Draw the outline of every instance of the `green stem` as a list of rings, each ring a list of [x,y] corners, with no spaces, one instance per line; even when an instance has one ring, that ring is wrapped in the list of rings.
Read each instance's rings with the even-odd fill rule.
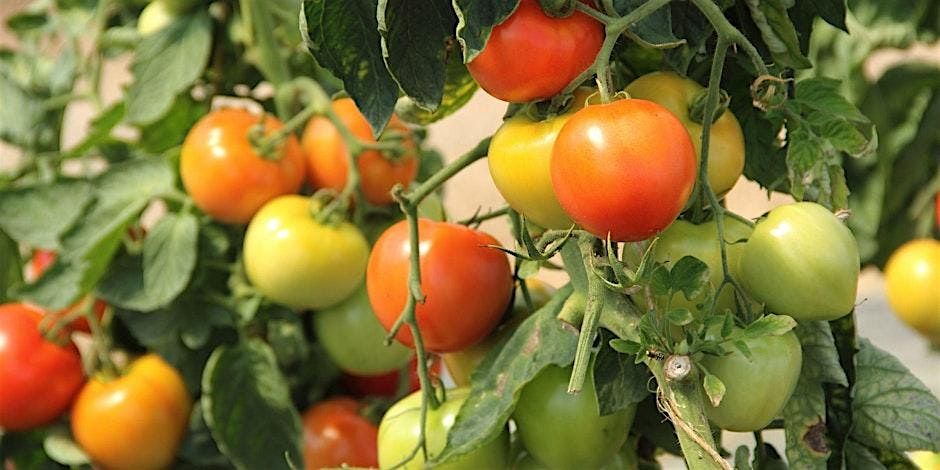
[[[416,205],[433,192],[445,182],[474,162],[483,158],[487,155],[491,138],[488,137],[479,142],[474,148],[449,164],[433,175],[418,186],[409,191],[406,197],[409,203]]]
[[[749,57],[760,75],[769,75],[767,67],[755,46],[733,25],[729,22],[722,11],[713,0],[690,0],[705,17],[716,31],[719,37],[742,48]]]
[[[489,220],[507,215],[510,210],[510,206],[504,206],[504,207],[481,214],[476,214],[469,218],[456,222],[461,225],[467,225],[478,224],[483,222]]]
[[[567,391],[572,394],[580,392],[583,386],[590,364],[590,357],[598,322],[604,303],[604,294],[605,288],[602,282],[594,273],[594,256],[593,249],[595,238],[588,234],[582,234],[578,239],[578,245],[587,275],[587,297],[584,312],[584,316],[581,324],[573,369],[569,382]]]
[[[255,48],[257,66],[267,79],[276,87],[290,80],[290,72],[285,61],[281,58],[278,45],[274,35],[274,22],[267,2],[262,2],[258,0],[241,0],[241,7],[243,22],[251,42],[250,47]],[[287,110],[279,110],[279,114],[284,112]]]
[[[82,310],[84,316],[89,325],[93,341],[93,345],[101,368],[106,377],[118,377],[118,370],[110,357],[110,349],[111,345],[109,336],[105,332],[102,325],[94,311],[94,301],[91,296],[87,296],[83,301]],[[105,315],[109,317],[111,308],[109,306]]]

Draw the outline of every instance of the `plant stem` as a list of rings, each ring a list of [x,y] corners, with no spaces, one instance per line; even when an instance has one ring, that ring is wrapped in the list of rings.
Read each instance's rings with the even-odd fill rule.
[[[578,237],[578,245],[587,275],[587,296],[583,318],[580,329],[577,348],[574,361],[573,370],[569,382],[567,391],[571,394],[581,392],[590,364],[591,351],[599,318],[604,304],[604,294],[605,288],[602,282],[594,272],[594,258],[593,249],[595,238],[589,234],[583,234]]]
[[[475,147],[446,166],[419,185],[408,192],[406,196],[407,200],[412,204],[417,205],[425,198],[432,193],[445,182],[474,162],[483,158],[487,155],[491,138],[489,137],[480,141]]]
[[[733,43],[742,48],[749,57],[760,75],[770,75],[767,67],[755,46],[733,25],[729,22],[720,8],[715,4],[713,0],[690,0],[700,11],[706,18],[717,32],[719,39],[723,39],[727,42]]]
[[[507,215],[510,210],[509,206],[504,206],[504,207],[481,214],[477,213],[472,217],[456,222],[461,225],[469,225],[482,223],[482,222]]]

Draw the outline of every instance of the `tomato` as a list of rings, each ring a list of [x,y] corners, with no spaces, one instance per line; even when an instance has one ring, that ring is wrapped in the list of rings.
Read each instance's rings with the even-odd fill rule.
[[[90,379],[78,396],[73,409],[71,422],[73,435],[76,441],[99,467],[111,470],[130,469],[144,470],[166,468],[172,462],[188,424],[192,403],[180,373],[155,354],[148,354],[133,361],[125,375],[112,380],[96,377]]]
[[[461,350],[478,342],[493,330],[508,307],[512,293],[513,281],[510,266],[504,253],[487,245],[499,245],[498,241],[488,234],[456,224],[419,219],[418,223],[420,248],[421,290],[426,299],[416,306],[416,317],[426,348],[434,352],[449,352]],[[407,221],[401,221],[388,229],[376,242],[370,257],[366,276],[369,300],[379,320],[386,329],[390,329],[404,310],[407,301],[411,251]],[[409,347],[415,346],[409,328],[402,327],[396,338]]]
[[[706,403],[706,413],[711,422],[723,429],[736,432],[750,432],[764,428],[777,416],[791,396],[798,380],[802,364],[801,344],[795,334],[790,331],[780,336],[766,336],[755,339],[746,339],[745,343],[751,354],[751,359],[735,348],[726,356],[705,356],[702,362],[707,371],[720,379],[725,384],[725,395],[717,408]]]
[[[555,291],[552,287],[536,279],[528,279],[527,286],[534,311],[528,308],[521,289],[517,289],[512,309],[507,320],[491,334],[475,345],[460,351],[444,354],[443,359],[450,375],[457,386],[466,386],[470,384],[471,375],[488,353],[502,341],[509,338],[519,325],[536,310],[547,303]]]
[[[607,416],[599,416],[598,404],[594,384],[593,371],[589,369],[582,391],[577,394],[568,394],[567,388],[572,369],[549,365],[522,389],[513,416],[519,437],[530,454],[542,464],[552,469],[597,469],[610,460],[626,441],[636,410],[635,405]]]
[[[376,375],[391,371],[396,372],[407,363],[413,355],[413,351],[397,343],[385,346],[386,331],[378,321],[370,306],[364,283],[351,296],[334,306],[316,313],[313,317],[317,338],[328,354],[341,370],[359,375]]]
[[[489,94],[503,101],[524,102],[549,98],[559,93],[580,74],[591,66],[602,45],[605,36],[604,25],[580,11],[566,18],[553,18],[544,13],[536,0],[522,0],[514,12],[505,20],[493,28],[484,48],[467,66],[472,78]]]
[[[84,377],[81,360],[77,350],[71,342],[64,346],[60,346],[43,338],[38,328],[44,312],[28,304],[8,303],[0,306],[0,428],[9,431],[24,431],[43,425],[53,420],[66,411],[84,382]]]
[[[810,202],[799,202],[778,207],[772,210],[765,219],[759,222],[741,252],[738,271],[744,288],[756,300],[764,303],[770,311],[791,316],[797,320],[832,320],[850,313],[854,307],[859,273],[859,257],[857,243],[849,230],[837,217],[824,207]]]
[[[258,291],[276,302],[298,309],[321,309],[335,305],[352,294],[362,282],[369,253],[368,243],[355,225],[344,221],[331,226],[318,223],[311,213],[311,199],[298,195],[280,196],[266,204],[251,221],[245,234],[243,255],[246,274]]]
[[[689,133],[698,159],[701,153],[702,124],[695,122],[690,115],[690,107],[698,96],[706,89],[694,81],[671,72],[654,72],[640,77],[627,86],[625,90],[632,98],[649,100],[662,105],[678,117]],[[720,197],[729,191],[735,184],[743,172],[745,159],[745,149],[743,132],[735,116],[730,110],[726,110],[718,119],[713,122],[710,129],[709,156],[707,172],[711,189]]]
[[[196,206],[215,219],[226,223],[245,224],[268,201],[278,196],[297,192],[301,186],[305,169],[303,153],[297,139],[291,134],[278,147],[270,159],[258,154],[249,140],[249,132],[257,125],[263,123],[265,135],[270,134],[282,127],[281,121],[267,114],[263,118],[243,109],[227,108],[213,111],[200,119],[187,135],[182,147],[180,159],[180,173],[183,184]]]
[[[137,25],[137,30],[141,36],[148,36],[166,27],[178,17],[178,13],[171,8],[165,1],[156,0],[151,2],[143,8],[138,18]]]
[[[696,166],[694,148],[688,133],[677,118],[664,107],[645,100],[625,99],[606,104],[590,105],[576,112],[561,129],[553,148],[551,165],[552,185],[562,207],[574,221],[599,238],[617,241],[634,241],[646,239],[661,231],[675,219],[690,196],[696,178]]]
[[[709,267],[709,280],[714,290],[720,287],[724,277],[717,231],[717,222],[713,220],[697,225],[687,221],[677,220],[661,233],[659,240],[654,249],[653,259],[670,267],[686,256],[692,256],[704,262]],[[729,267],[734,278],[740,280],[740,276],[737,271],[738,261],[744,246],[753,229],[745,223],[733,217],[725,216],[723,224]],[[716,304],[716,311],[720,313],[726,310],[737,311],[733,286],[725,286],[720,295]],[[688,300],[682,292],[672,294],[670,308],[685,308],[693,312],[701,311],[696,305],[704,301],[704,296]]]
[[[935,223],[938,229],[939,227],[940,229],[940,194],[939,192],[936,196],[935,201]]]
[[[407,188],[417,175],[419,162],[414,141],[408,128],[397,116],[392,116],[386,129],[400,132],[404,137],[402,144],[405,150],[404,155],[391,159],[376,150],[366,150],[357,156],[357,166],[360,177],[360,185],[365,198],[370,204],[381,205],[394,202],[389,190],[398,183]],[[307,124],[302,137],[302,144],[307,160],[307,179],[314,188],[329,188],[340,192],[346,184],[348,151],[345,142],[336,127],[326,117],[315,117]],[[345,126],[360,140],[367,143],[375,143],[370,125],[360,112],[351,98],[343,98],[333,102],[333,110]]]
[[[40,278],[45,271],[55,262],[57,255],[55,251],[49,250],[37,249],[33,253],[30,263],[30,278],[35,279]],[[72,321],[69,325],[69,330],[91,333],[91,329],[87,319],[82,315]],[[74,315],[75,309],[80,307],[84,299],[61,311],[47,314],[55,316],[54,321],[58,321],[62,318]],[[94,299],[92,310],[100,322],[103,318],[108,306],[106,302],[100,299]]]
[[[599,470],[638,470],[638,460],[636,453],[633,449],[627,449],[625,445],[625,448],[614,455],[611,459],[600,467]],[[549,468],[539,463],[535,458],[530,455],[526,455],[512,465],[512,470],[548,470]]]
[[[398,394],[398,388],[401,377],[401,371],[394,371],[383,374],[368,376],[361,376],[345,372],[341,377],[341,382],[348,392],[358,397],[375,396],[392,398]],[[408,375],[409,383],[406,392],[411,393],[420,389],[420,381],[417,371],[417,358],[413,355],[408,364]],[[429,376],[432,381],[438,381],[441,373],[441,360],[432,355],[429,359]]]
[[[914,451],[912,452],[908,452],[908,455],[916,467],[921,470],[940,470],[940,453],[936,453],[928,451]]]
[[[890,256],[884,271],[887,297],[892,309],[900,319],[935,343],[940,344],[940,286],[940,241],[929,239],[916,239],[908,242],[901,246]]]
[[[389,468],[405,460],[417,444],[420,426],[421,391],[408,396],[396,403],[386,412],[379,426],[379,468]],[[429,457],[433,459],[444,447],[448,433],[454,423],[456,416],[469,394],[469,388],[458,388],[447,391],[447,400],[437,409],[429,409],[426,424],[426,442]],[[507,468],[509,461],[509,430],[505,427],[500,435],[481,447],[467,454],[434,466],[438,470],[470,470]],[[406,470],[425,469],[423,456],[420,451],[400,469]]]
[[[344,465],[355,467],[378,467],[377,446],[378,432],[377,427],[359,414],[362,405],[351,398],[339,397],[319,402],[303,413],[303,432],[305,468],[309,470],[340,467]]]

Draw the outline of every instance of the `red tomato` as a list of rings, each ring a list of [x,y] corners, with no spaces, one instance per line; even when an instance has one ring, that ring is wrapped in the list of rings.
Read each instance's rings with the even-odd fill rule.
[[[478,84],[491,95],[504,101],[515,102],[524,102],[549,98],[559,93],[577,76],[591,66],[602,45],[605,36],[604,25],[580,11],[566,18],[553,18],[544,13],[536,0],[522,0],[516,10],[503,22],[494,28],[484,48],[467,66],[471,75]]]
[[[476,343],[492,331],[508,307],[513,287],[513,278],[506,255],[502,252],[485,245],[499,245],[498,241],[488,234],[455,224],[419,219],[421,290],[426,297],[424,303],[417,304],[416,317],[426,348],[434,352],[449,352],[461,350]],[[401,221],[386,230],[374,245],[367,269],[367,290],[373,310],[385,328],[389,330],[401,314],[406,304],[410,266],[409,228],[407,221]],[[409,347],[415,346],[409,327],[401,327],[396,338]]]
[[[44,339],[38,330],[43,311],[25,304],[9,303],[0,306],[0,427],[8,431],[19,431],[31,429],[46,424],[61,415],[70,405],[84,382],[84,376],[78,351],[71,342],[62,347]]]
[[[338,397],[320,402],[308,409],[303,415],[304,460],[306,470],[314,470],[324,468],[336,468],[345,465],[353,467],[378,467],[377,446],[377,426],[358,414],[363,406],[352,398]]]
[[[31,270],[30,277],[35,280],[40,278],[43,274],[57,259],[57,255],[55,251],[49,250],[38,249],[33,251],[33,256],[30,262],[30,266]],[[70,323],[69,328],[74,331],[81,331],[87,333],[91,333],[91,329],[87,319],[82,316],[75,319]],[[95,299],[92,307],[93,311],[100,322],[103,318],[108,305],[106,302],[100,299]],[[47,314],[55,316],[53,321],[57,321],[61,318],[72,315],[76,308],[80,306],[83,301],[79,301],[71,306],[60,311]]]
[[[357,166],[360,177],[360,185],[365,199],[371,204],[382,205],[394,202],[389,190],[398,183],[407,188],[417,175],[419,162],[416,154],[414,141],[409,130],[402,121],[393,115],[386,129],[397,131],[404,135],[403,145],[405,154],[393,160],[386,158],[381,152],[374,150],[367,150],[357,156]],[[329,188],[340,192],[346,184],[348,169],[347,165],[348,153],[344,140],[335,127],[326,117],[315,117],[308,122],[302,137],[302,144],[307,160],[307,179],[314,188]],[[354,136],[364,142],[371,143],[376,142],[368,122],[350,98],[343,98],[333,102],[333,109],[343,124],[347,126]]]
[[[301,148],[295,136],[290,134],[269,159],[257,153],[249,139],[249,132],[257,125],[263,122],[264,134],[269,134],[282,127],[281,121],[267,114],[263,118],[243,109],[227,108],[211,112],[198,121],[187,135],[182,147],[180,159],[180,173],[183,184],[196,206],[212,217],[225,223],[244,224],[268,201],[278,196],[298,192],[302,183],[305,164]]]
[[[599,238],[607,239],[608,233],[613,241],[634,241],[647,239],[664,229],[677,217],[690,195],[696,178],[696,156],[689,134],[679,120],[665,108],[652,102],[638,99],[625,99],[606,104],[592,105],[577,111],[560,131],[553,149],[551,167],[553,187],[561,205],[574,221]]]
[[[400,376],[400,371],[393,371],[388,373],[371,376],[366,376],[344,373],[341,378],[342,385],[352,394],[359,397],[370,396],[395,397],[398,391]],[[409,386],[406,392],[410,393],[420,389],[420,383],[417,371],[417,358],[412,358],[409,364]],[[439,380],[441,369],[441,361],[433,355],[429,360],[429,374],[433,382]]]

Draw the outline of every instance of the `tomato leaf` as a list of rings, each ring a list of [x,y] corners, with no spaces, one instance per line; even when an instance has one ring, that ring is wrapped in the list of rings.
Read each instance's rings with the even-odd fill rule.
[[[257,339],[251,339],[233,346],[223,346],[216,349],[206,365],[202,382],[203,392],[201,400],[208,426],[221,451],[240,469],[266,468],[277,469],[301,468],[303,464],[301,449],[301,423],[297,410],[291,400],[285,379],[278,368],[274,354],[268,345]]]
[[[695,318],[690,310],[683,308],[676,308],[670,310],[666,313],[666,317],[669,322],[675,325],[680,326],[687,325],[691,323]]]
[[[195,101],[185,93],[176,97],[170,109],[158,120],[142,128],[139,144],[142,149],[149,153],[158,154],[182,144],[188,132],[193,126],[208,110],[208,103]]]
[[[376,0],[352,0],[345,2],[336,2],[304,0],[301,14],[301,31],[308,49],[318,62],[343,82],[345,89],[370,124],[374,135],[379,135],[391,116],[399,93],[399,88],[385,64],[376,17]]]
[[[703,381],[703,387],[712,406],[718,407],[721,402],[727,389],[724,384],[718,377],[711,374],[705,374]]]
[[[827,441],[825,392],[822,383],[829,383],[848,386],[848,380],[840,365],[829,323],[823,322],[804,322],[796,325],[794,331],[801,343],[803,355],[802,368],[799,380],[793,394],[783,409],[787,459],[794,468],[825,469],[830,450]]]
[[[783,0],[762,0],[745,2],[750,9],[752,19],[759,30],[765,44],[770,51],[775,62],[780,66],[798,69],[812,68],[812,63],[805,57],[800,48],[799,38],[795,27],[788,15],[787,8],[793,6],[793,1]]]
[[[484,49],[485,44],[488,40],[493,27],[501,23],[512,14],[518,6],[520,0],[452,0],[459,21],[456,28],[457,38],[462,47],[464,63],[469,62]]]
[[[454,113],[466,104],[472,97],[479,87],[469,73],[459,54],[450,52],[448,56],[443,87],[442,98],[439,104],[433,112],[423,108],[416,100],[406,96],[399,99],[395,107],[396,114],[406,122],[422,125],[426,125],[437,121]],[[419,170],[423,172],[424,160]]]
[[[777,336],[782,335],[793,329],[797,326],[797,322],[791,317],[784,315],[767,314],[763,316],[750,324],[744,330],[744,338],[753,339],[765,336]]]
[[[644,47],[651,48],[670,48],[679,46],[684,42],[676,37],[673,32],[671,11],[667,6],[657,10],[642,20],[631,26],[628,30],[631,34]],[[644,4],[646,0],[616,0],[612,3],[619,14],[625,15]]]
[[[635,364],[633,354],[622,354],[608,345],[613,336],[602,329],[601,347],[594,360],[594,381],[599,410],[601,416],[609,415],[625,409],[640,402],[649,395],[647,385],[650,375],[645,365]]]
[[[92,120],[88,132],[82,140],[63,155],[63,158],[70,158],[84,156],[96,146],[106,141],[110,138],[111,132],[124,118],[126,114],[126,107],[124,101],[113,104]]]
[[[564,367],[572,363],[577,343],[577,333],[565,328],[556,317],[573,290],[570,285],[560,289],[551,300],[522,323],[502,348],[491,350],[471,377],[471,391],[447,437],[447,443],[434,460],[440,462],[473,451],[497,436],[511,415],[522,388],[547,366],[551,364]]]
[[[166,114],[171,108],[177,95],[183,92],[200,77],[208,62],[211,46],[211,23],[207,10],[181,16],[165,28],[145,37],[137,47],[131,67],[135,79],[127,91],[127,120],[131,123],[141,125],[154,122]]]
[[[16,242],[0,229],[0,304],[12,299],[8,295],[8,291],[17,286],[23,281],[22,270],[22,260],[20,259],[19,248]]]
[[[886,447],[895,451],[920,450],[940,451],[940,400],[896,358],[873,345],[866,339],[859,339],[859,351],[856,355],[856,379],[852,404],[853,420],[852,437],[867,445],[878,448]]]
[[[88,182],[80,180],[61,180],[50,184],[11,189],[0,193],[0,227],[15,240],[31,247],[50,249],[59,249],[59,239],[79,218],[93,196],[92,186]]]
[[[143,287],[157,307],[166,305],[180,294],[189,283],[197,257],[198,222],[195,216],[189,213],[168,214],[159,220],[144,240],[143,249]]]
[[[189,421],[188,428],[179,449],[179,455],[182,460],[193,465],[198,468],[216,468],[228,466],[228,461],[220,452],[205,421],[202,404],[199,400],[194,404]]]

